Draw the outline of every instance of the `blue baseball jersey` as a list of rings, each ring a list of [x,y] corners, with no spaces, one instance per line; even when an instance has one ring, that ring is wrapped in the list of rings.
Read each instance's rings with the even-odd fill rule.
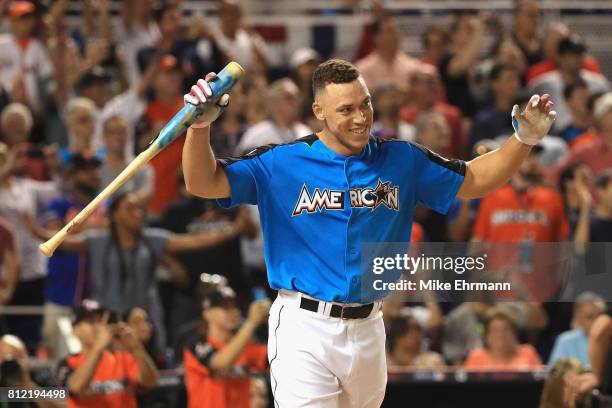
[[[224,208],[245,204],[258,204],[264,240],[265,257],[269,282],[273,289],[284,289],[302,292],[320,300],[348,303],[359,303],[385,297],[385,292],[378,292],[365,299],[361,289],[361,246],[366,243],[409,242],[414,209],[417,204],[423,204],[443,214],[447,211],[463,181],[465,173],[465,162],[458,160],[448,160],[414,143],[395,140],[387,141],[371,138],[360,154],[346,157],[331,150],[314,134],[288,144],[263,146],[239,158],[222,159],[217,162],[223,166],[231,188],[231,197],[217,200]]]

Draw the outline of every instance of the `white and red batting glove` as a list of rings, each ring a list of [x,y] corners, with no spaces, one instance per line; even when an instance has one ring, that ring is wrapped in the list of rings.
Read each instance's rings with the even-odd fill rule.
[[[212,95],[212,90],[207,82],[216,76],[216,74],[212,73],[207,74],[205,79],[199,79],[196,84],[197,85],[192,86],[190,92],[184,95],[184,101],[193,105],[207,104],[202,114],[191,126],[193,128],[202,128],[207,127],[218,118],[223,111],[229,104],[229,94],[223,94],[216,104],[209,103],[209,99]]]
[[[519,106],[515,104],[512,110],[512,125],[515,131],[514,135],[522,143],[533,146],[537,144],[549,131],[556,117],[556,112],[552,110],[554,104],[550,99],[550,95],[545,94],[540,97],[539,95],[533,95],[529,101],[524,111],[520,112]]]

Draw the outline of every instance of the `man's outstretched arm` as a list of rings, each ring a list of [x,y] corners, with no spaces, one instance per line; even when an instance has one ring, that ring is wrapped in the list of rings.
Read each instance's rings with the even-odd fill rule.
[[[229,102],[229,95],[225,94],[220,99],[217,105],[213,105],[206,101],[212,94],[211,90],[206,81],[210,80],[215,74],[208,74],[205,80],[200,79],[197,84],[192,87],[190,93],[185,95],[185,102],[196,105],[208,103],[206,110],[187,131],[186,138],[182,154],[182,161],[185,183],[188,192],[199,197],[210,198],[220,198],[229,197],[231,193],[229,182],[223,168],[217,164],[210,142],[210,125],[220,114],[222,110]]]
[[[502,147],[484,155],[476,158],[466,163],[466,174],[462,185],[458,192],[457,196],[461,198],[475,198],[485,196],[505,184],[519,168],[524,159],[528,156],[533,146],[537,144],[548,132],[555,118],[556,114],[552,109],[553,104],[550,100],[550,96],[545,94],[541,97],[534,95],[523,112],[519,112],[519,108],[515,105],[512,112],[512,121],[515,133]]]

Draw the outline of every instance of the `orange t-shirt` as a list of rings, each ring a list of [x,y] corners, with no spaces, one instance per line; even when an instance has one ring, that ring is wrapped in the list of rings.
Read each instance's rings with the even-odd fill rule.
[[[498,243],[515,243],[527,238],[537,242],[555,242],[564,240],[568,236],[569,228],[561,196],[557,191],[543,186],[537,186],[524,193],[518,193],[509,183],[483,199],[479,208],[474,228],[474,237],[482,241]]]
[[[69,395],[68,408],[137,408],[137,403],[134,392],[140,371],[137,361],[130,353],[122,351],[115,352],[105,351],[99,361],[87,391],[82,395]],[[70,377],[85,361],[85,356],[81,354],[76,354],[68,357],[61,362],[58,368],[56,382],[58,386],[67,388]]]
[[[490,354],[488,350],[484,348],[476,349],[469,353],[464,365],[466,369],[499,370],[529,370],[539,368],[542,364],[541,360],[533,346],[526,344],[519,346],[515,355],[512,359],[504,361],[495,360]]]
[[[210,362],[215,353],[226,345],[208,336],[206,339],[201,338],[193,342],[189,347],[185,348],[183,357],[185,372],[185,381],[187,392],[189,408],[250,408],[250,372],[255,371],[264,371],[267,366],[267,347],[261,344],[249,343],[242,351],[232,368],[223,373],[212,373],[209,367]]]
[[[546,301],[558,288],[559,282],[557,278],[562,271],[557,262],[559,248],[556,242],[565,240],[569,232],[569,225],[560,194],[555,190],[542,186],[537,186],[524,193],[519,193],[509,183],[485,198],[481,202],[474,227],[473,237],[480,241],[497,244],[487,249],[487,267],[494,271],[511,272],[510,276],[505,277],[503,281],[517,280],[520,286],[513,285],[512,293],[526,295],[531,300]]]
[[[179,197],[179,186],[177,180],[177,172],[181,164],[182,156],[182,151],[185,139],[181,137],[168,146],[150,161],[154,171],[154,183],[153,194],[149,203],[149,208],[156,214],[162,213],[171,202]],[[160,128],[166,125],[175,114],[183,107],[184,103],[182,98],[178,98],[175,104],[171,105],[165,105],[158,101],[152,101],[147,107],[146,115],[149,122],[154,129]]]

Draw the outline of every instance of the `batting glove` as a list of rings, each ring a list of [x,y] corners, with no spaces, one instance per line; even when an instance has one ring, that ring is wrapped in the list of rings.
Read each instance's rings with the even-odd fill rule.
[[[184,101],[193,105],[207,104],[203,112],[195,122],[190,126],[193,128],[202,128],[207,127],[218,118],[223,111],[229,104],[229,94],[223,94],[216,104],[209,103],[209,99],[212,95],[212,91],[207,81],[215,77],[215,73],[209,73],[205,79],[199,79],[196,84],[197,85],[192,86],[190,92],[184,95]]]
[[[529,101],[524,111],[520,112],[519,106],[515,104],[512,110],[512,125],[515,131],[514,135],[522,143],[533,146],[537,144],[549,131],[556,116],[556,112],[552,110],[553,103],[547,93],[541,96],[537,95],[533,95]]]

